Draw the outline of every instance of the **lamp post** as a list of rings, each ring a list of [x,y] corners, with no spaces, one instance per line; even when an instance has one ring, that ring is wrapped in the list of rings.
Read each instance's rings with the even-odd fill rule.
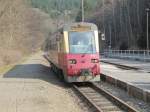
[[[147,16],[147,50],[149,50],[149,13],[150,9],[148,8],[146,8]]]

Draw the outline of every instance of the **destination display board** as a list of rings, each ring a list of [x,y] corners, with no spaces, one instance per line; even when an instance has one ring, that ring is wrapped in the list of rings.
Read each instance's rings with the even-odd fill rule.
[[[78,26],[73,26],[71,27],[71,31],[87,31],[91,30],[91,26],[89,26],[77,25]]]

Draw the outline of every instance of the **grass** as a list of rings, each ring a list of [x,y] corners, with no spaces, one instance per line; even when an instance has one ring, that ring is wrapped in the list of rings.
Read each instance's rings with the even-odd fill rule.
[[[22,58],[22,59],[16,63],[11,64],[2,66],[0,68],[0,75],[2,75],[6,73],[13,68],[14,70],[15,68],[15,66],[24,62],[30,57],[34,54],[36,53],[31,54],[33,53],[27,55],[23,57]],[[43,52],[39,50],[38,52]]]
[[[13,68],[14,70],[15,68],[15,66],[26,61],[28,57],[32,56],[30,55],[26,56],[24,56],[21,60],[16,63],[11,64],[2,66],[0,68],[0,75],[2,75],[6,73]]]
[[[4,74],[10,70],[16,65],[14,64],[9,64],[11,65],[7,65],[0,67],[0,74]]]

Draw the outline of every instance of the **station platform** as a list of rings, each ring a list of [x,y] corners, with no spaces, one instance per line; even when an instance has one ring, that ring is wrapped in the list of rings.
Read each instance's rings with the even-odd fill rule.
[[[120,65],[129,66],[129,67],[137,69],[137,70],[145,72],[150,73],[150,62],[137,61],[133,60],[122,59],[112,58],[108,58],[102,57],[101,62],[103,62],[113,64]]]
[[[101,62],[101,79],[120,88],[122,88],[124,90],[130,95],[136,98],[143,100],[147,102],[150,102],[150,73],[147,73],[142,71],[132,70],[127,70],[119,68],[117,66]]]

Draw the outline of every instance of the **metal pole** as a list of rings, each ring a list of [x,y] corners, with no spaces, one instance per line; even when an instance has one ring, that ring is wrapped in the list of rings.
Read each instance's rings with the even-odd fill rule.
[[[147,13],[147,50],[149,50],[149,13],[150,9],[148,8],[146,9]]]
[[[84,22],[84,0],[82,0],[82,22]]]
[[[56,21],[57,23],[56,22],[57,26],[57,31],[59,26],[58,24],[59,24],[58,11],[59,10],[58,5],[58,0],[56,1],[57,3],[57,10],[56,17],[57,15],[56,19],[57,17]]]
[[[103,7],[102,12],[103,10],[103,25],[104,35],[105,37],[105,12],[104,14],[105,10],[104,8],[105,8],[104,0],[102,0]],[[105,46],[107,49],[106,45],[107,46],[105,42],[104,43],[104,48],[105,50]],[[106,39],[105,38],[105,40],[106,40]]]
[[[111,32],[112,34],[111,29],[111,25],[109,23],[109,26],[110,38],[109,48],[111,49],[112,41]]]

